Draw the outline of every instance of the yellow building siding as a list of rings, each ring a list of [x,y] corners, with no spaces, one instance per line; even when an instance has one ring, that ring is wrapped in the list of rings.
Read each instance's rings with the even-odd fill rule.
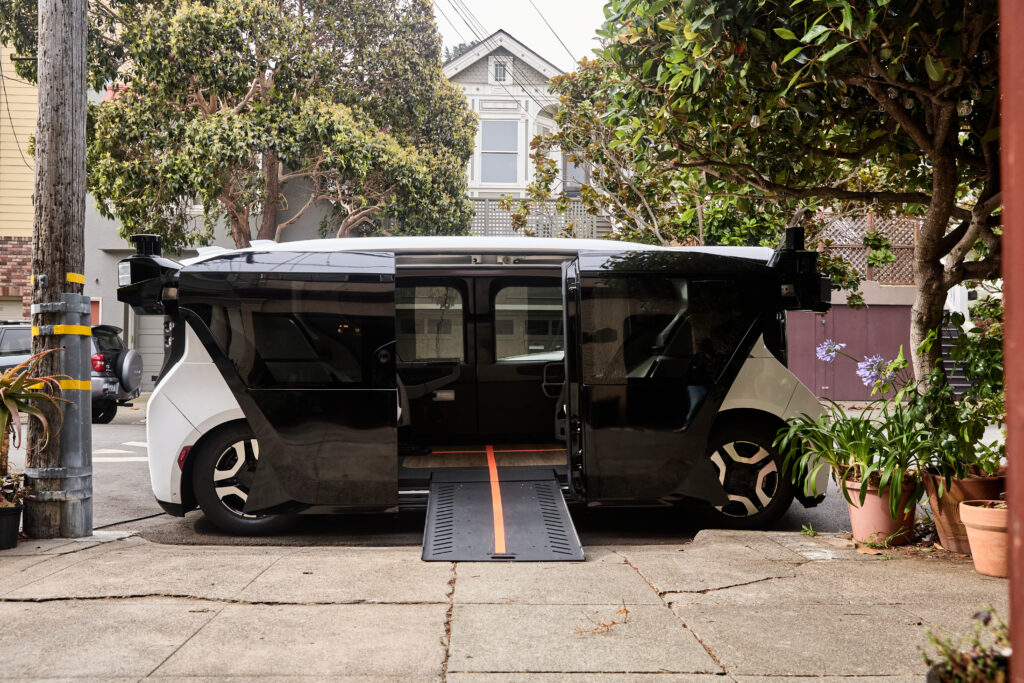
[[[0,236],[32,236],[33,210],[31,199],[33,184],[32,158],[28,152],[28,145],[35,128],[37,109],[37,96],[36,87],[21,80],[15,72],[11,58],[12,50],[4,46],[0,46],[0,136]]]

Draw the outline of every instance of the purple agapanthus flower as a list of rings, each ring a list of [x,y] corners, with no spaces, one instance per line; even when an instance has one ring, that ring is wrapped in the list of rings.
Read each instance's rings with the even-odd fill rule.
[[[845,343],[839,343],[835,342],[831,339],[826,339],[823,343],[816,348],[816,354],[818,359],[822,361],[832,363],[836,359],[837,355],[846,345]]]
[[[869,357],[865,356],[864,360],[858,363],[856,374],[861,378],[864,385],[870,387],[880,381],[884,383],[892,381],[894,375],[888,371],[888,367],[889,363],[880,355],[876,355]]]

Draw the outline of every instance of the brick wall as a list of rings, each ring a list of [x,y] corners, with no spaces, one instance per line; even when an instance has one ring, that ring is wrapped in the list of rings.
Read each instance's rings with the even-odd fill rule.
[[[23,314],[27,319],[31,300],[31,293],[29,280],[31,271],[31,249],[32,241],[31,237],[13,236],[0,236],[0,297],[14,297],[21,296],[23,301]]]

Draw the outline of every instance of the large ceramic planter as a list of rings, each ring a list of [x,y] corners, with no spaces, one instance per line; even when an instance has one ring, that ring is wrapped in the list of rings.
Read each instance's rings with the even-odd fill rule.
[[[21,505],[0,507],[0,549],[7,549],[17,547],[20,525],[22,507]]]
[[[916,505],[895,519],[890,515],[888,489],[881,490],[869,484],[863,505],[859,504],[862,482],[846,481],[844,485],[852,502],[847,501],[848,505],[853,536],[855,541],[892,545],[903,545],[910,541],[913,533],[916,513]],[[914,486],[906,487],[899,509],[903,509],[909,501]]]
[[[973,500],[960,503],[960,518],[967,531],[972,557],[976,571],[989,576],[1006,577],[1008,573],[1007,551],[1008,539],[1007,529],[1008,521],[1008,510],[1000,500]],[[1003,507],[993,507],[999,505]]]
[[[983,477],[976,477],[961,479],[952,478],[942,497],[937,496],[941,482],[945,488],[945,479],[939,475],[924,473],[923,479],[934,521],[941,545],[946,549],[961,554],[967,554],[971,552],[966,530],[961,522],[959,504],[966,500],[998,500],[1005,489],[1005,476]]]

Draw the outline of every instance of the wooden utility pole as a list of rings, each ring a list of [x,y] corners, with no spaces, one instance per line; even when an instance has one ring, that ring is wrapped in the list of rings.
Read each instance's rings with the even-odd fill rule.
[[[24,529],[32,537],[72,537],[92,534],[91,492],[90,413],[89,370],[87,361],[89,345],[88,299],[83,296],[87,84],[86,73],[86,41],[88,0],[38,0],[38,112],[35,141],[34,216],[32,271],[33,352],[63,349],[46,357],[39,368],[44,375],[64,375],[61,385],[64,400],[59,410],[45,409],[51,433],[44,443],[38,421],[33,420],[29,435],[26,474],[32,492],[26,503]]]

